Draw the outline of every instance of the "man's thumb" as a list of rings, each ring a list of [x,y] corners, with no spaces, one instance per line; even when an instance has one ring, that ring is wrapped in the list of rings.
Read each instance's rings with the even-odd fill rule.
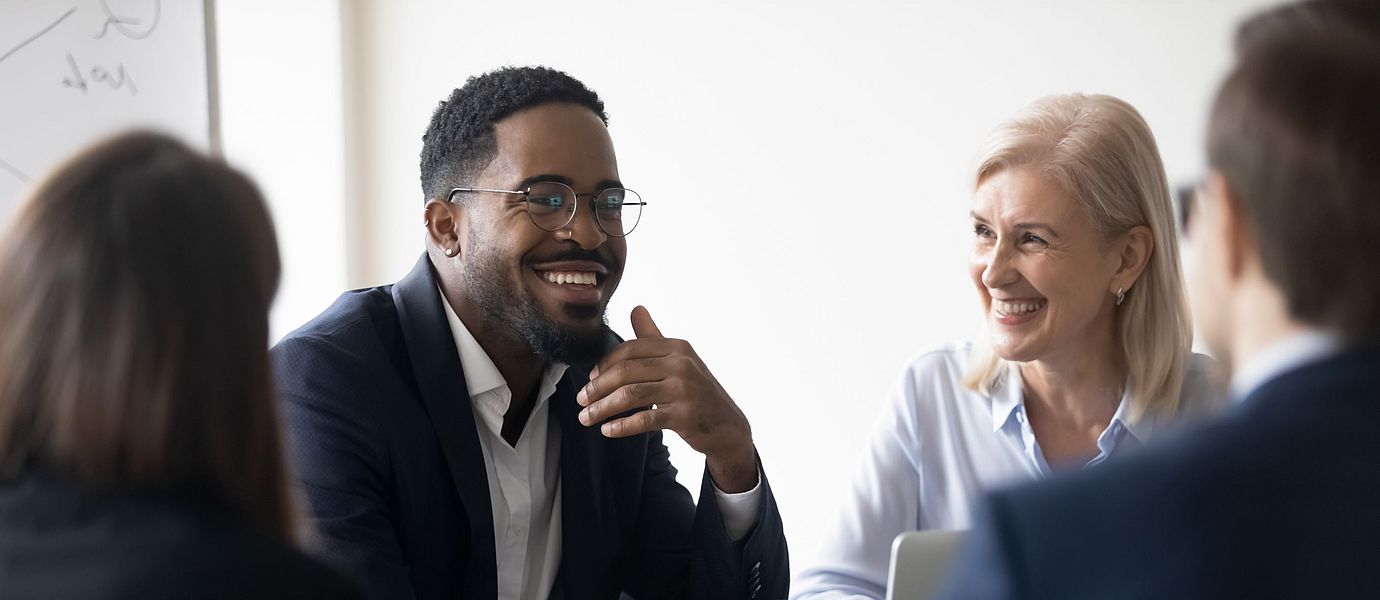
[[[631,317],[631,323],[635,334],[638,339],[658,339],[664,337],[653,320],[648,310],[642,306],[637,306],[632,310]]]

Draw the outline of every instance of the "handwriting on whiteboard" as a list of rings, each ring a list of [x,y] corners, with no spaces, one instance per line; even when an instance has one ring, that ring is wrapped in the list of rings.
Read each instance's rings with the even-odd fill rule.
[[[123,62],[117,60],[106,64],[82,64],[72,52],[66,52],[66,63],[69,69],[66,73],[55,74],[54,82],[84,94],[97,90],[124,91],[132,95],[138,96],[138,88]],[[143,0],[142,5],[136,7],[144,10],[118,12],[111,7],[110,0],[99,0],[95,3],[105,15],[99,30],[92,32],[93,39],[102,39],[112,32],[132,40],[144,40],[155,32],[161,18],[161,0]],[[60,14],[17,44],[5,50],[0,56],[0,63],[19,53],[31,44],[57,29],[82,7],[74,6]]]
[[[35,8],[39,13],[31,28],[9,29],[5,39],[0,39],[0,67],[7,61],[43,65],[30,85],[51,85],[60,90],[96,100],[113,95],[140,96],[137,76],[126,64],[123,52],[129,51],[131,43],[143,46],[146,40],[155,34],[163,17],[161,0],[71,0],[52,3],[46,8]],[[30,183],[34,176],[0,155],[0,177]],[[86,43],[79,43],[83,39],[95,41]]]
[[[124,66],[121,62],[113,73],[99,65],[91,67],[89,71],[90,81],[94,83],[103,83],[116,90],[123,88],[128,90],[131,95],[138,95],[138,91],[133,81],[128,75]],[[78,88],[83,93],[88,92],[88,81],[72,54],[68,53],[66,58],[71,70],[69,77],[63,77],[62,84],[66,87]]]

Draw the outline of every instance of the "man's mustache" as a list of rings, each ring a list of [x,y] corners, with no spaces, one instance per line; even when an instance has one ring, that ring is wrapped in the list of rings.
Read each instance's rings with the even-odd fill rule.
[[[619,272],[618,266],[611,258],[603,255],[597,251],[578,248],[574,248],[543,256],[529,256],[525,262],[529,264],[538,263],[546,263],[570,261],[586,261],[600,264],[611,273]]]

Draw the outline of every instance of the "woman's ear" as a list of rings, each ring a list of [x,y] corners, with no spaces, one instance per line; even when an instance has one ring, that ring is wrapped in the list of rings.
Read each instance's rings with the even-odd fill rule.
[[[1154,250],[1154,238],[1151,230],[1148,226],[1140,225],[1134,227],[1124,235],[1124,242],[1121,249],[1119,265],[1112,278],[1112,285],[1113,289],[1109,290],[1112,295],[1132,289],[1147,265]]]
[[[459,208],[452,203],[440,200],[431,200],[424,206],[424,224],[426,228],[428,240],[447,256],[451,257],[458,256],[460,252],[460,245],[458,237],[458,219],[454,212]]]

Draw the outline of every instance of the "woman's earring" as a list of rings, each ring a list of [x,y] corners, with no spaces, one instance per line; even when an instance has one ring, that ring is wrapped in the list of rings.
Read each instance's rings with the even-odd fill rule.
[[[1118,291],[1115,295],[1115,305],[1119,306],[1123,303],[1125,296],[1124,289],[1119,287]]]
[[[451,248],[447,248],[445,251],[446,256],[451,257],[449,256],[453,256],[455,251]]]

